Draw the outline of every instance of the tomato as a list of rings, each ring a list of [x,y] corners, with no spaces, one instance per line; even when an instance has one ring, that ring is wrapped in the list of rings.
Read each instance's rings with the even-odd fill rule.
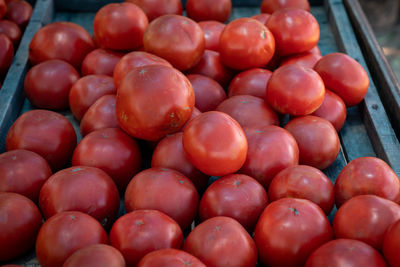
[[[352,266],[379,267],[383,267],[387,266],[383,258],[377,250],[363,242],[357,240],[345,239],[337,239],[328,242],[317,249],[311,254],[304,267],[315,267],[322,266],[331,267]]]
[[[161,65],[150,65],[133,69],[124,79],[118,89],[116,106],[117,118],[122,129],[132,136],[142,139],[154,141],[160,140],[164,136],[178,131],[190,117],[194,106],[194,92],[188,79],[176,69]]]
[[[266,13],[261,13],[250,17],[259,21],[263,24],[266,25],[267,22],[271,15],[272,14]]]
[[[0,20],[0,33],[2,33],[9,37],[15,48],[19,44],[21,37],[22,33],[18,25],[15,23],[11,21],[7,20]]]
[[[41,266],[46,267],[60,267],[70,255],[81,248],[94,244],[108,244],[108,239],[107,234],[98,221],[92,217],[84,213],[76,211],[64,211],[53,216],[44,223],[40,230],[36,240],[36,252],[37,258]]]
[[[76,251],[64,262],[63,267],[75,267],[79,266],[92,267],[125,267],[125,261],[122,255],[118,250],[111,246],[103,244],[94,244],[96,245],[91,245]]]
[[[370,245],[376,249],[381,250],[384,236],[388,228],[395,222],[400,219],[400,207],[395,203],[389,200],[373,195],[359,195],[350,199],[339,208],[334,218],[333,223],[334,232],[337,238],[347,238],[362,241]]]
[[[182,6],[182,2],[179,0],[159,0],[155,1],[143,0],[126,0],[126,2],[130,2],[137,5],[138,6],[144,11],[150,21],[154,20],[154,19],[163,15],[170,14],[182,15],[183,8]]]
[[[250,18],[239,18],[229,23],[224,29],[221,34],[219,44],[219,51],[221,55],[221,61],[226,65],[234,69],[245,70],[245,69],[261,67],[267,64],[271,59],[275,51],[275,44],[274,37],[268,28],[258,21]]]
[[[111,245],[119,250],[122,254],[126,262],[127,266],[136,266],[141,259],[147,254],[153,251],[165,248],[180,248],[183,241],[183,236],[182,231],[177,223],[168,216],[163,213],[156,210],[136,210],[120,217],[114,224],[110,232],[110,239]]]
[[[303,9],[309,11],[310,11],[310,7],[309,2],[308,0],[263,0],[260,9],[261,9],[261,13],[269,13],[271,14],[278,10],[286,8],[296,8]]]
[[[5,0],[0,0],[0,19],[2,19],[6,13],[7,8]]]
[[[31,4],[26,1],[22,0],[15,0],[8,3],[7,4],[7,11],[5,15],[5,18],[15,23],[22,29],[24,29],[27,25],[30,19],[33,12],[33,8],[32,8]]]
[[[325,119],[332,123],[332,124],[338,132],[343,126],[345,122],[347,114],[346,106],[343,100],[336,94],[329,90],[325,90],[325,96],[323,102],[319,108],[310,115],[313,115]]]
[[[42,218],[39,210],[31,200],[19,194],[7,192],[0,192],[0,261],[5,261],[14,259],[26,252],[33,247],[37,235],[42,223]]]
[[[228,19],[231,13],[232,7],[232,0],[187,0],[185,5],[187,16],[196,21],[200,21],[213,20],[217,21],[224,22]]]
[[[228,96],[231,97],[235,95],[251,95],[265,99],[265,97],[267,84],[273,72],[265,69],[255,68],[254,69],[250,69],[240,73],[235,76],[232,80],[229,86],[228,92]]]
[[[277,126],[268,125],[263,127],[253,128],[245,128],[245,133],[248,141],[249,147],[246,161],[240,171],[240,172],[248,175],[254,178],[259,182],[267,189],[274,176],[282,170],[291,166],[297,165],[299,160],[299,149],[293,136],[286,130]]]
[[[300,164],[308,165],[320,169],[324,169],[331,165],[336,159],[340,150],[340,141],[336,130],[328,120],[314,116],[309,115],[292,119],[285,127],[294,137],[296,139],[300,153]]]
[[[390,226],[387,231],[384,237],[383,243],[382,250],[384,257],[388,263],[390,265],[388,266],[398,267],[400,262],[400,258],[398,252],[399,247],[400,249],[400,220],[398,220]]]
[[[255,266],[257,259],[257,254],[256,247],[253,240],[243,227],[235,220],[231,218],[222,216],[218,216],[207,220],[195,227],[189,235],[188,235],[184,244],[184,250],[193,255],[203,262],[206,266],[217,266],[244,267]]]
[[[318,205],[327,215],[329,215],[334,205],[334,186],[327,176],[319,170],[310,166],[304,165],[298,165],[296,166],[288,167],[277,174],[272,180],[268,190],[268,195],[271,202],[282,198],[286,198],[290,197],[295,198],[307,199]]]
[[[317,45],[320,35],[320,31],[318,22],[312,14],[305,10],[301,9],[284,9],[274,12],[269,19],[266,25],[273,35],[276,43],[276,50],[279,55],[284,56],[304,52],[311,49]]]
[[[232,118],[228,115],[224,113],[216,111],[211,111],[200,114],[189,123],[186,127],[183,134],[183,147],[185,152],[192,164],[205,174],[219,176],[230,174],[235,172],[240,169],[246,159],[247,151],[247,141],[244,133],[240,125]]]
[[[400,203],[400,181],[396,174],[391,168],[391,167],[382,160],[374,157],[361,157],[353,160],[344,167],[339,174],[335,183],[335,188],[336,206],[339,207],[349,199],[357,195],[376,195],[380,197],[385,198],[397,203]]]
[[[117,52],[112,51],[98,48],[94,50],[87,54],[82,63],[81,68],[81,72],[82,76],[93,74],[102,74],[110,76],[113,76],[114,69],[116,65],[120,60],[124,54]]]
[[[205,40],[203,32],[198,24],[189,18],[177,15],[164,15],[152,21],[148,27],[143,38],[144,51],[152,53],[165,59],[171,63],[176,68],[182,71],[187,70],[196,65],[199,61],[205,49]]]
[[[77,138],[73,127],[69,121],[62,115],[52,111],[44,110],[31,110],[21,115],[13,124],[7,134],[6,141],[6,150],[8,151],[16,149],[26,149],[34,152],[45,158],[53,170],[57,170],[63,167],[69,160],[76,145]]]
[[[282,198],[268,205],[265,209],[257,223],[254,235],[254,239],[257,246],[259,257],[262,263],[271,267],[278,266],[303,266],[310,254],[316,249],[333,238],[333,232],[328,220],[323,211],[315,204],[309,200],[292,198]]]
[[[184,251],[175,249],[161,249],[149,253],[141,259],[137,266],[140,267],[184,267],[188,266],[195,267],[207,267],[201,261],[192,255]]]
[[[93,74],[81,78],[73,84],[69,92],[69,106],[71,111],[78,120],[81,120],[88,109],[92,105],[97,101],[100,97],[105,95],[116,94],[116,89],[113,82],[112,78],[108,76],[100,74]]]
[[[6,77],[5,76],[13,60],[14,56],[14,49],[13,45],[11,41],[6,35],[2,34],[0,34],[0,78]]]
[[[355,60],[346,54],[340,53],[331,53],[321,58],[317,63],[314,68],[319,74],[323,80],[326,87],[328,89],[339,95],[343,100],[347,107],[355,106],[362,101],[368,90],[369,83],[369,79],[368,75],[362,66]]]
[[[50,167],[45,159],[36,153],[27,150],[17,149],[0,154],[0,192],[13,192],[21,194],[27,197],[36,203],[38,199],[40,190],[42,186],[52,173]]]
[[[25,78],[24,84],[24,88],[26,96],[34,106],[45,109],[58,110],[63,110],[68,108],[68,95],[73,84],[80,78],[79,74],[71,64],[61,60],[48,60],[33,66],[28,72]]]
[[[184,125],[181,130],[181,131],[185,131],[183,130],[185,129],[187,124],[196,117],[202,113],[203,112],[201,112],[195,107],[194,106],[192,114],[190,118]]]
[[[212,20],[208,20],[206,21],[202,21],[197,24],[200,26],[204,33],[205,41],[205,49],[217,51],[219,51],[219,39],[222,31],[225,27],[225,24],[222,23],[218,21]]]
[[[115,182],[120,192],[123,193],[130,180],[140,170],[141,160],[140,151],[136,141],[119,129],[113,128],[107,128],[94,131],[84,137],[74,151],[72,159],[72,165],[75,166],[81,165],[95,167],[99,168],[106,172]]]
[[[322,58],[321,54],[317,54],[314,52],[310,50],[297,54],[295,54],[285,57],[281,59],[280,66],[282,66],[292,64],[298,64],[304,67],[310,68],[314,68],[315,64]]]
[[[266,104],[264,100],[254,96],[248,95],[236,95],[238,96],[233,96],[225,100],[217,106],[216,110],[223,112],[229,115],[233,118],[243,127],[261,127],[265,125],[278,125],[279,123],[278,117],[274,111]]]
[[[84,28],[77,24],[69,22],[53,22],[43,27],[36,32],[29,45],[29,60],[32,65],[35,65],[41,62],[51,59],[58,59],[65,60],[79,70],[82,62],[86,55],[94,49],[95,45],[89,33]]]

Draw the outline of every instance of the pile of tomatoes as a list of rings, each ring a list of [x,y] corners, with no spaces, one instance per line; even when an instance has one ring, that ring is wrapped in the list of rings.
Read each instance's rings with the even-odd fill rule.
[[[334,185],[322,171],[336,161],[340,148],[339,131],[346,120],[346,107],[355,106],[363,100],[369,85],[368,75],[358,62],[341,52],[322,56],[318,48],[319,26],[312,14],[307,0],[288,1],[262,0],[261,13],[251,18],[242,18],[223,24],[232,12],[231,0],[188,0],[185,7],[188,17],[183,17],[181,0],[170,1],[128,0],[124,3],[108,4],[99,10],[94,18],[93,39],[83,27],[70,22],[54,22],[37,31],[30,44],[29,59],[32,67],[26,75],[24,88],[27,98],[37,108],[21,115],[10,128],[6,140],[6,152],[0,156],[0,262],[13,261],[34,247],[40,266],[244,266],[387,266],[400,266],[400,181],[389,165],[377,158],[364,157],[353,160],[341,171]],[[77,130],[59,111],[70,110],[81,126]],[[338,210],[331,225],[327,218],[336,203]]]

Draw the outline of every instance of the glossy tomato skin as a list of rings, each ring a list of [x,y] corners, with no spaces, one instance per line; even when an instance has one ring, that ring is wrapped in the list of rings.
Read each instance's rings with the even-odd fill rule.
[[[266,192],[262,185],[254,179],[249,176],[241,174],[232,174],[220,178],[209,186],[201,198],[199,209],[199,214],[202,221],[218,216],[226,216],[235,219],[251,234],[260,215],[268,203],[268,197]]]
[[[81,248],[94,244],[108,244],[108,239],[107,234],[99,222],[92,217],[84,213],[76,211],[64,211],[53,216],[44,223],[39,232],[36,242],[36,252],[37,258],[41,266],[46,267],[60,267],[70,255]]]
[[[42,224],[42,218],[39,210],[33,202],[20,194],[8,192],[0,192],[0,229],[1,227],[0,236],[0,261],[7,261],[16,258],[26,252],[34,246],[36,237]]]
[[[45,159],[36,153],[27,150],[17,149],[0,154],[0,192],[12,192],[24,195],[36,203],[38,199],[40,190],[42,186],[52,173],[49,165]]]
[[[275,51],[275,39],[269,29],[260,22],[254,19],[248,18],[239,18],[229,23],[224,29],[221,34],[219,44],[219,50],[222,62],[229,67],[236,69],[243,70],[251,68],[263,67],[265,65],[270,61]]]
[[[79,73],[75,69],[72,65],[64,61],[55,59],[57,60],[51,60],[45,61],[34,66],[29,70],[25,78],[24,84],[24,88],[26,96],[34,106],[44,109],[59,110],[63,110],[68,108],[68,96],[73,85],[80,77]]]
[[[2,33],[9,37],[15,48],[19,44],[21,37],[22,33],[18,25],[15,23],[11,21],[7,20],[0,20],[0,33]]]
[[[219,39],[222,31],[225,27],[225,24],[222,23],[218,21],[212,20],[208,20],[204,21],[201,21],[197,24],[200,26],[204,33],[205,41],[205,49],[217,51],[219,51]]]
[[[303,266],[309,256],[316,248],[329,241],[333,238],[333,231],[323,211],[315,204],[308,200],[292,198],[282,198],[268,205],[262,214],[257,224],[254,235],[254,239],[258,249],[259,258],[263,264],[270,266]]]
[[[194,105],[194,92],[188,79],[180,72],[173,68],[161,65],[148,65],[133,70],[126,76],[118,89],[116,106],[117,118],[122,129],[132,136],[142,139],[153,141],[158,141],[167,134],[171,134],[180,130],[186,121],[190,118]]]
[[[141,160],[141,154],[136,141],[119,129],[115,128],[107,128],[94,131],[83,138],[74,151],[72,159],[72,165],[75,166],[81,165],[95,167],[99,168],[106,172],[115,182],[120,192],[123,193],[131,178],[140,170]]]
[[[396,267],[400,266],[400,259],[398,251],[399,251],[400,245],[400,220],[398,220],[390,226],[387,231],[384,237],[383,243],[382,250],[384,257],[390,266]]]
[[[92,267],[126,267],[125,261],[122,255],[118,250],[111,246],[103,244],[95,244],[78,250],[68,257],[68,259],[64,262],[63,267],[75,267],[79,266]]]
[[[45,26],[36,32],[29,46],[29,60],[32,65],[35,65],[41,62],[51,59],[58,59],[65,60],[79,70],[82,62],[86,55],[95,48],[94,42],[88,32],[82,27],[74,23],[68,22],[55,22]]]
[[[381,250],[384,236],[388,228],[395,222],[400,219],[400,207],[395,203],[389,200],[373,195],[359,195],[350,199],[339,208],[333,220],[333,229],[337,238],[344,238],[355,239],[366,243],[378,250]]]
[[[334,205],[334,187],[332,183],[326,175],[318,169],[305,165],[296,165],[285,169],[278,173],[273,179],[268,189],[268,195],[271,202],[283,198],[287,197],[307,199],[318,205],[327,215],[330,213]]]
[[[186,127],[183,134],[183,146],[184,150],[192,164],[205,174],[219,176],[230,174],[235,172],[241,168],[246,158],[248,145],[245,135],[240,125],[232,118],[228,115],[224,113],[216,111],[209,111],[199,115],[190,122]]]
[[[192,255],[184,251],[176,249],[161,249],[149,253],[141,259],[137,266],[140,267],[184,267],[188,266],[195,267],[207,267],[201,261]]]
[[[205,40],[203,32],[196,22],[188,18],[177,15],[164,15],[152,21],[148,27],[143,38],[144,51],[152,53],[165,59],[171,63],[176,68],[182,71],[189,69],[198,63],[205,49]]]
[[[254,241],[242,226],[235,220],[231,218],[222,216],[218,216],[207,220],[195,227],[186,239],[183,249],[196,257],[208,266],[228,266],[237,267],[241,266],[245,267],[250,266],[255,266],[257,259],[257,250]]]
[[[119,250],[124,257],[127,267],[136,266],[141,259],[147,254],[155,250],[167,248],[174,248],[178,249],[181,247],[183,240],[183,236],[182,231],[177,223],[168,216],[163,213],[156,210],[137,210],[126,214],[119,218],[114,224],[110,232],[110,241],[111,245]]]
[[[200,21],[213,20],[217,21],[224,22],[228,19],[231,13],[232,7],[232,1],[230,0],[192,0],[188,0],[185,7],[187,14],[187,16],[191,18],[196,21]]]
[[[21,29],[24,29],[28,23],[33,11],[31,4],[26,1],[22,0],[15,0],[8,3],[7,4],[7,11],[5,15],[5,16],[8,20],[12,21],[18,25]]]
[[[14,48],[12,43],[10,39],[5,35],[4,34],[0,34],[0,77],[4,77],[6,74],[11,64],[14,57]]]
[[[62,168],[70,158],[76,145],[77,138],[73,127],[69,121],[63,116],[55,112],[46,110],[31,110],[19,116],[11,127],[6,138],[6,150],[23,149],[29,150],[38,154],[47,160],[53,171]]]
[[[374,267],[383,267],[387,266],[384,259],[379,252],[367,244],[357,240],[345,239],[335,239],[337,240],[332,240],[326,243],[314,251],[307,260],[305,267],[315,267],[319,266],[334,267],[346,266],[353,267],[359,266]]]
[[[310,11],[310,5],[308,0],[263,0],[260,7],[261,11],[261,13],[267,13],[271,14],[278,10],[286,8],[296,8],[303,9],[307,11]]]
[[[259,68],[250,69],[245,71],[238,74],[234,77],[229,85],[228,94],[229,98],[235,95],[250,95],[262,98],[263,100],[265,97],[267,84],[272,74],[272,72],[268,70]]]
[[[182,6],[182,2],[179,0],[161,0],[156,1],[142,0],[126,0],[126,2],[130,2],[137,5],[138,6],[144,11],[147,16],[149,21],[151,21],[163,15],[169,14],[182,15],[183,8]]]
[[[93,74],[102,74],[110,76],[113,76],[114,69],[116,65],[120,60],[124,54],[116,52],[109,50],[99,48],[94,50],[87,54],[82,63],[81,68],[81,72],[82,76]]]

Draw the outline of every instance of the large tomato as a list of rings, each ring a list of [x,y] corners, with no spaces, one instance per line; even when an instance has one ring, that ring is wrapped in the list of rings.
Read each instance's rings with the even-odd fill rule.
[[[385,258],[389,265],[395,267],[399,267],[400,265],[400,256],[398,252],[399,252],[400,246],[400,220],[397,220],[393,225],[389,227],[384,237],[382,249],[383,254]]]
[[[4,34],[8,37],[9,37],[15,47],[17,47],[20,41],[21,37],[22,34],[20,29],[17,24],[11,21],[7,20],[0,20],[0,33]]]
[[[63,267],[77,267],[81,266],[88,267],[126,267],[125,261],[122,255],[118,250],[111,246],[103,244],[95,244],[83,248],[76,251],[64,262]]]
[[[138,264],[137,267],[188,267],[186,266],[195,267],[207,267],[201,261],[192,255],[184,251],[176,249],[161,249],[149,253],[145,256],[142,259]]]
[[[224,22],[228,19],[231,13],[232,7],[232,0],[187,0],[185,8],[186,8],[187,16],[191,18],[196,21],[200,21],[213,20],[217,21]]]
[[[113,76],[114,69],[116,65],[120,60],[124,54],[116,52],[110,50],[100,49],[95,49],[86,55],[82,63],[81,72],[82,76],[93,74],[102,74],[110,76]]]
[[[205,21],[202,21],[197,24],[201,27],[203,31],[205,39],[205,49],[217,51],[219,51],[219,39],[222,31],[225,27],[225,24],[222,23],[214,20],[209,20]]]
[[[18,25],[21,29],[25,29],[30,19],[33,12],[33,8],[32,8],[31,4],[26,1],[22,0],[19,0],[15,1],[15,0],[7,3],[7,11],[5,15],[5,18],[12,21]]]
[[[272,72],[268,70],[259,68],[254,68],[240,73],[235,76],[232,80],[229,86],[228,93],[229,97],[236,95],[252,95],[264,99],[265,97],[267,84],[272,74]]]
[[[151,0],[126,0],[126,2],[130,2],[137,5],[138,6],[144,11],[150,21],[151,21],[163,15],[170,14],[182,15],[182,13],[183,9],[181,0],[155,0],[157,1]]]

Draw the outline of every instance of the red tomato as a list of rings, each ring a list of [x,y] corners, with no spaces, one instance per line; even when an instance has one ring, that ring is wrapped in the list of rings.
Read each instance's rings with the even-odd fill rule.
[[[183,130],[185,129],[187,124],[196,117],[202,113],[203,112],[201,112],[195,107],[194,106],[192,114],[190,118],[184,125],[181,130],[181,131],[185,131]]]
[[[364,243],[357,240],[345,239],[335,239],[337,240],[332,240],[326,243],[314,251],[307,260],[305,267],[317,267],[321,266],[330,267],[354,266],[375,267],[385,267],[387,266],[383,258],[379,252],[372,247]]]
[[[4,77],[6,74],[13,60],[14,56],[14,49],[13,45],[11,41],[6,35],[2,34],[0,34],[0,78]]]
[[[250,17],[259,21],[263,24],[266,25],[267,22],[271,15],[272,14],[266,13],[261,13]]]
[[[283,198],[289,198],[287,197],[296,198],[307,199],[318,205],[327,215],[329,215],[334,205],[334,186],[327,176],[319,170],[310,166],[304,165],[298,165],[296,166],[288,167],[277,174],[273,179],[268,190],[268,194],[271,202]]]
[[[164,15],[152,21],[148,27],[143,38],[143,43],[145,51],[161,57],[167,60],[176,68],[182,71],[187,70],[196,65],[200,60],[205,49],[205,40],[203,32],[198,24],[189,18],[177,15]]]
[[[102,74],[110,76],[113,76],[114,69],[116,65],[120,60],[124,54],[116,52],[110,50],[100,49],[95,49],[86,55],[82,63],[81,72],[82,76],[93,74]]]
[[[189,235],[188,235],[184,244],[184,250],[193,255],[203,262],[205,265],[219,267],[225,266],[236,267],[247,267],[256,265],[257,257],[256,247],[253,240],[243,227],[235,220],[231,218],[222,216],[218,216],[207,220],[195,227]]]
[[[309,200],[292,198],[282,198],[268,205],[262,214],[257,224],[254,235],[254,239],[258,249],[259,258],[263,264],[273,267],[276,266],[303,266],[311,253],[316,249],[333,238],[333,232],[328,220],[323,211],[315,204]]]
[[[80,78],[79,74],[71,64],[61,60],[48,60],[34,66],[29,70],[25,78],[24,84],[24,88],[26,96],[34,106],[45,109],[58,110],[63,110],[68,108],[68,95],[73,84]]]
[[[278,117],[274,111],[267,105],[263,99],[254,96],[248,95],[237,95],[229,98],[220,103],[215,110],[223,112],[229,115],[233,118],[243,127],[261,127],[267,125],[278,125],[279,123]]]
[[[182,2],[179,0],[159,0],[155,1],[149,0],[126,0],[126,2],[130,2],[137,5],[138,6],[144,11],[150,21],[154,20],[154,19],[163,15],[170,14],[182,15],[183,8],[182,6]]]
[[[353,160],[346,165],[339,174],[335,183],[335,190],[336,206],[339,207],[349,199],[357,195],[376,195],[380,197],[385,198],[397,203],[400,203],[400,182],[395,172],[381,159],[373,157],[361,157]]]
[[[315,64],[319,61],[318,60],[322,58],[321,54],[318,54],[310,50],[297,54],[295,54],[285,57],[281,60],[280,65],[281,66],[292,64],[296,64],[309,68],[314,68]]]
[[[97,12],[93,22],[93,26],[94,38],[97,44],[102,48],[117,50],[132,50],[140,47],[143,43],[143,36],[148,24],[148,20],[146,15],[141,8],[131,3],[124,2],[126,3],[113,3],[105,5]]]
[[[355,60],[346,54],[340,53],[331,53],[321,58],[317,63],[314,68],[322,78],[327,89],[331,90],[342,98],[347,107],[354,106],[361,102],[368,91],[369,81],[368,75],[362,66]]]
[[[113,82],[112,78],[108,76],[100,74],[94,74],[83,77],[76,81],[70,89],[69,94],[69,106],[76,119],[81,120],[88,109],[92,105],[97,101],[100,97],[105,95],[116,94],[116,89]]]
[[[5,0],[0,0],[0,19],[2,19],[6,13],[7,8]]]
[[[383,243],[382,250],[384,257],[390,266],[396,267],[400,266],[400,256],[398,252],[400,247],[400,220],[398,220],[390,226],[387,231],[384,237]]]
[[[187,16],[196,21],[200,21],[213,20],[217,21],[224,22],[228,19],[231,13],[232,7],[232,0],[187,0],[185,5]]]
[[[110,241],[112,246],[116,248],[121,252],[125,259],[127,266],[136,266],[141,259],[147,254],[153,251],[166,248],[180,248],[183,241],[183,236],[182,231],[177,223],[168,216],[163,213],[156,210],[137,210],[126,214],[119,218],[114,224],[110,232]]]
[[[240,125],[232,118],[228,115],[224,113],[216,111],[211,111],[200,114],[186,126],[183,136],[183,147],[189,159],[199,170],[208,175],[220,176],[233,173],[240,169],[246,159],[247,151],[247,141],[244,133]]]
[[[94,244],[96,245],[91,245],[76,251],[64,262],[63,267],[76,267],[80,266],[91,267],[126,267],[125,261],[122,255],[118,250],[111,246],[103,244]]]
[[[298,164],[299,158],[299,149],[293,136],[286,130],[277,126],[268,125],[257,128],[245,128],[245,133],[248,141],[249,147],[246,161],[240,171],[240,172],[248,175],[254,178],[259,182],[267,189],[274,176],[282,170],[288,167]]]
[[[19,194],[6,192],[0,192],[0,261],[5,261],[14,259],[26,252],[34,246],[36,237],[43,221],[39,210],[31,200]]]
[[[67,258],[76,251],[84,247],[94,244],[108,244],[108,239],[107,234],[98,221],[92,217],[84,213],[76,211],[65,211],[57,214],[53,216],[44,223],[40,230],[36,240],[36,253],[38,261],[42,267],[61,267]]]
[[[250,69],[240,73],[235,76],[232,80],[229,86],[228,93],[229,97],[236,95],[251,95],[265,99],[266,91],[267,84],[273,72],[265,69],[255,68],[254,69]]]
[[[269,19],[266,25],[273,35],[276,42],[276,50],[278,54],[282,56],[300,53],[311,49],[317,45],[320,35],[320,31],[318,22],[312,14],[302,9],[294,9],[285,9],[274,12]]]
[[[213,20],[210,20],[206,21],[202,21],[197,24],[201,27],[203,31],[205,39],[205,49],[217,51],[219,51],[219,39],[222,31],[225,27],[225,24],[222,23],[218,21]]]
[[[70,122],[65,117],[58,113],[46,110],[32,110],[23,114],[14,122],[9,131],[6,138],[6,150],[23,149],[29,150],[35,152],[47,160],[47,161],[53,170],[57,170],[63,167],[69,160],[76,145],[77,137],[74,129]]]
[[[12,21],[18,25],[21,29],[24,29],[27,25],[31,17],[33,10],[31,4],[26,1],[22,0],[14,0],[8,3],[7,4],[7,11],[5,15],[5,18]]]
[[[40,190],[42,186],[52,173],[50,167],[45,159],[36,153],[27,150],[17,149],[0,154],[0,192],[13,192],[21,194],[27,197],[36,203],[38,199]]]
[[[249,18],[239,18],[229,23],[224,29],[221,34],[219,44],[219,51],[221,55],[221,61],[226,65],[234,69],[245,70],[245,69],[261,67],[267,64],[271,59],[275,51],[275,44],[274,37],[267,27],[257,20]]]
[[[77,24],[69,22],[54,22],[43,27],[36,32],[30,43],[29,50],[29,60],[32,65],[51,59],[58,59],[65,60],[79,70],[83,60],[88,53],[94,49],[95,45],[89,33],[84,28]]]
[[[323,102],[319,108],[310,115],[313,115],[325,119],[332,123],[332,124],[338,132],[343,126],[345,122],[347,114],[346,106],[343,100],[336,94],[329,90],[325,90],[325,96]]]
[[[154,141],[160,140],[163,136],[179,131],[190,117],[194,106],[194,92],[188,79],[176,69],[160,65],[150,65],[133,69],[124,79],[118,90],[116,106],[117,118],[121,128],[129,134],[137,138]]]
[[[296,8],[303,9],[309,11],[310,11],[310,7],[309,2],[308,0],[263,0],[260,9],[261,9],[261,13],[269,13],[271,14],[278,10],[286,8]]]
[[[400,209],[399,205],[389,200],[373,195],[359,195],[350,199],[339,208],[334,218],[333,223],[334,232],[337,238],[347,238],[362,241],[372,246],[376,249],[381,250],[384,236],[388,228],[395,222],[400,219]]]
[[[9,37],[15,47],[17,47],[20,41],[22,33],[18,25],[15,23],[11,21],[7,20],[0,20],[0,33],[4,34],[8,37]]]
[[[184,251],[175,249],[161,249],[149,253],[144,256],[138,264],[137,267],[184,267],[188,266],[195,267],[207,267],[201,261],[192,255]]]
[[[335,161],[340,150],[340,141],[336,130],[328,120],[314,116],[309,115],[292,119],[285,127],[294,137],[296,139],[300,153],[300,164],[308,165],[320,169],[324,169],[330,166]]]
[[[260,215],[268,203],[267,193],[261,184],[251,177],[243,174],[234,174],[225,176],[212,183],[206,190],[201,199],[199,209],[199,214],[202,221],[218,216],[225,216],[230,217],[238,221],[248,232],[252,233]]]
[[[75,166],[79,165],[95,167],[102,169],[104,171],[113,179],[121,193],[123,193],[130,180],[140,170],[141,160],[140,151],[136,141],[119,129],[113,128],[107,128],[94,131],[83,138],[74,151],[72,159],[72,165]]]

